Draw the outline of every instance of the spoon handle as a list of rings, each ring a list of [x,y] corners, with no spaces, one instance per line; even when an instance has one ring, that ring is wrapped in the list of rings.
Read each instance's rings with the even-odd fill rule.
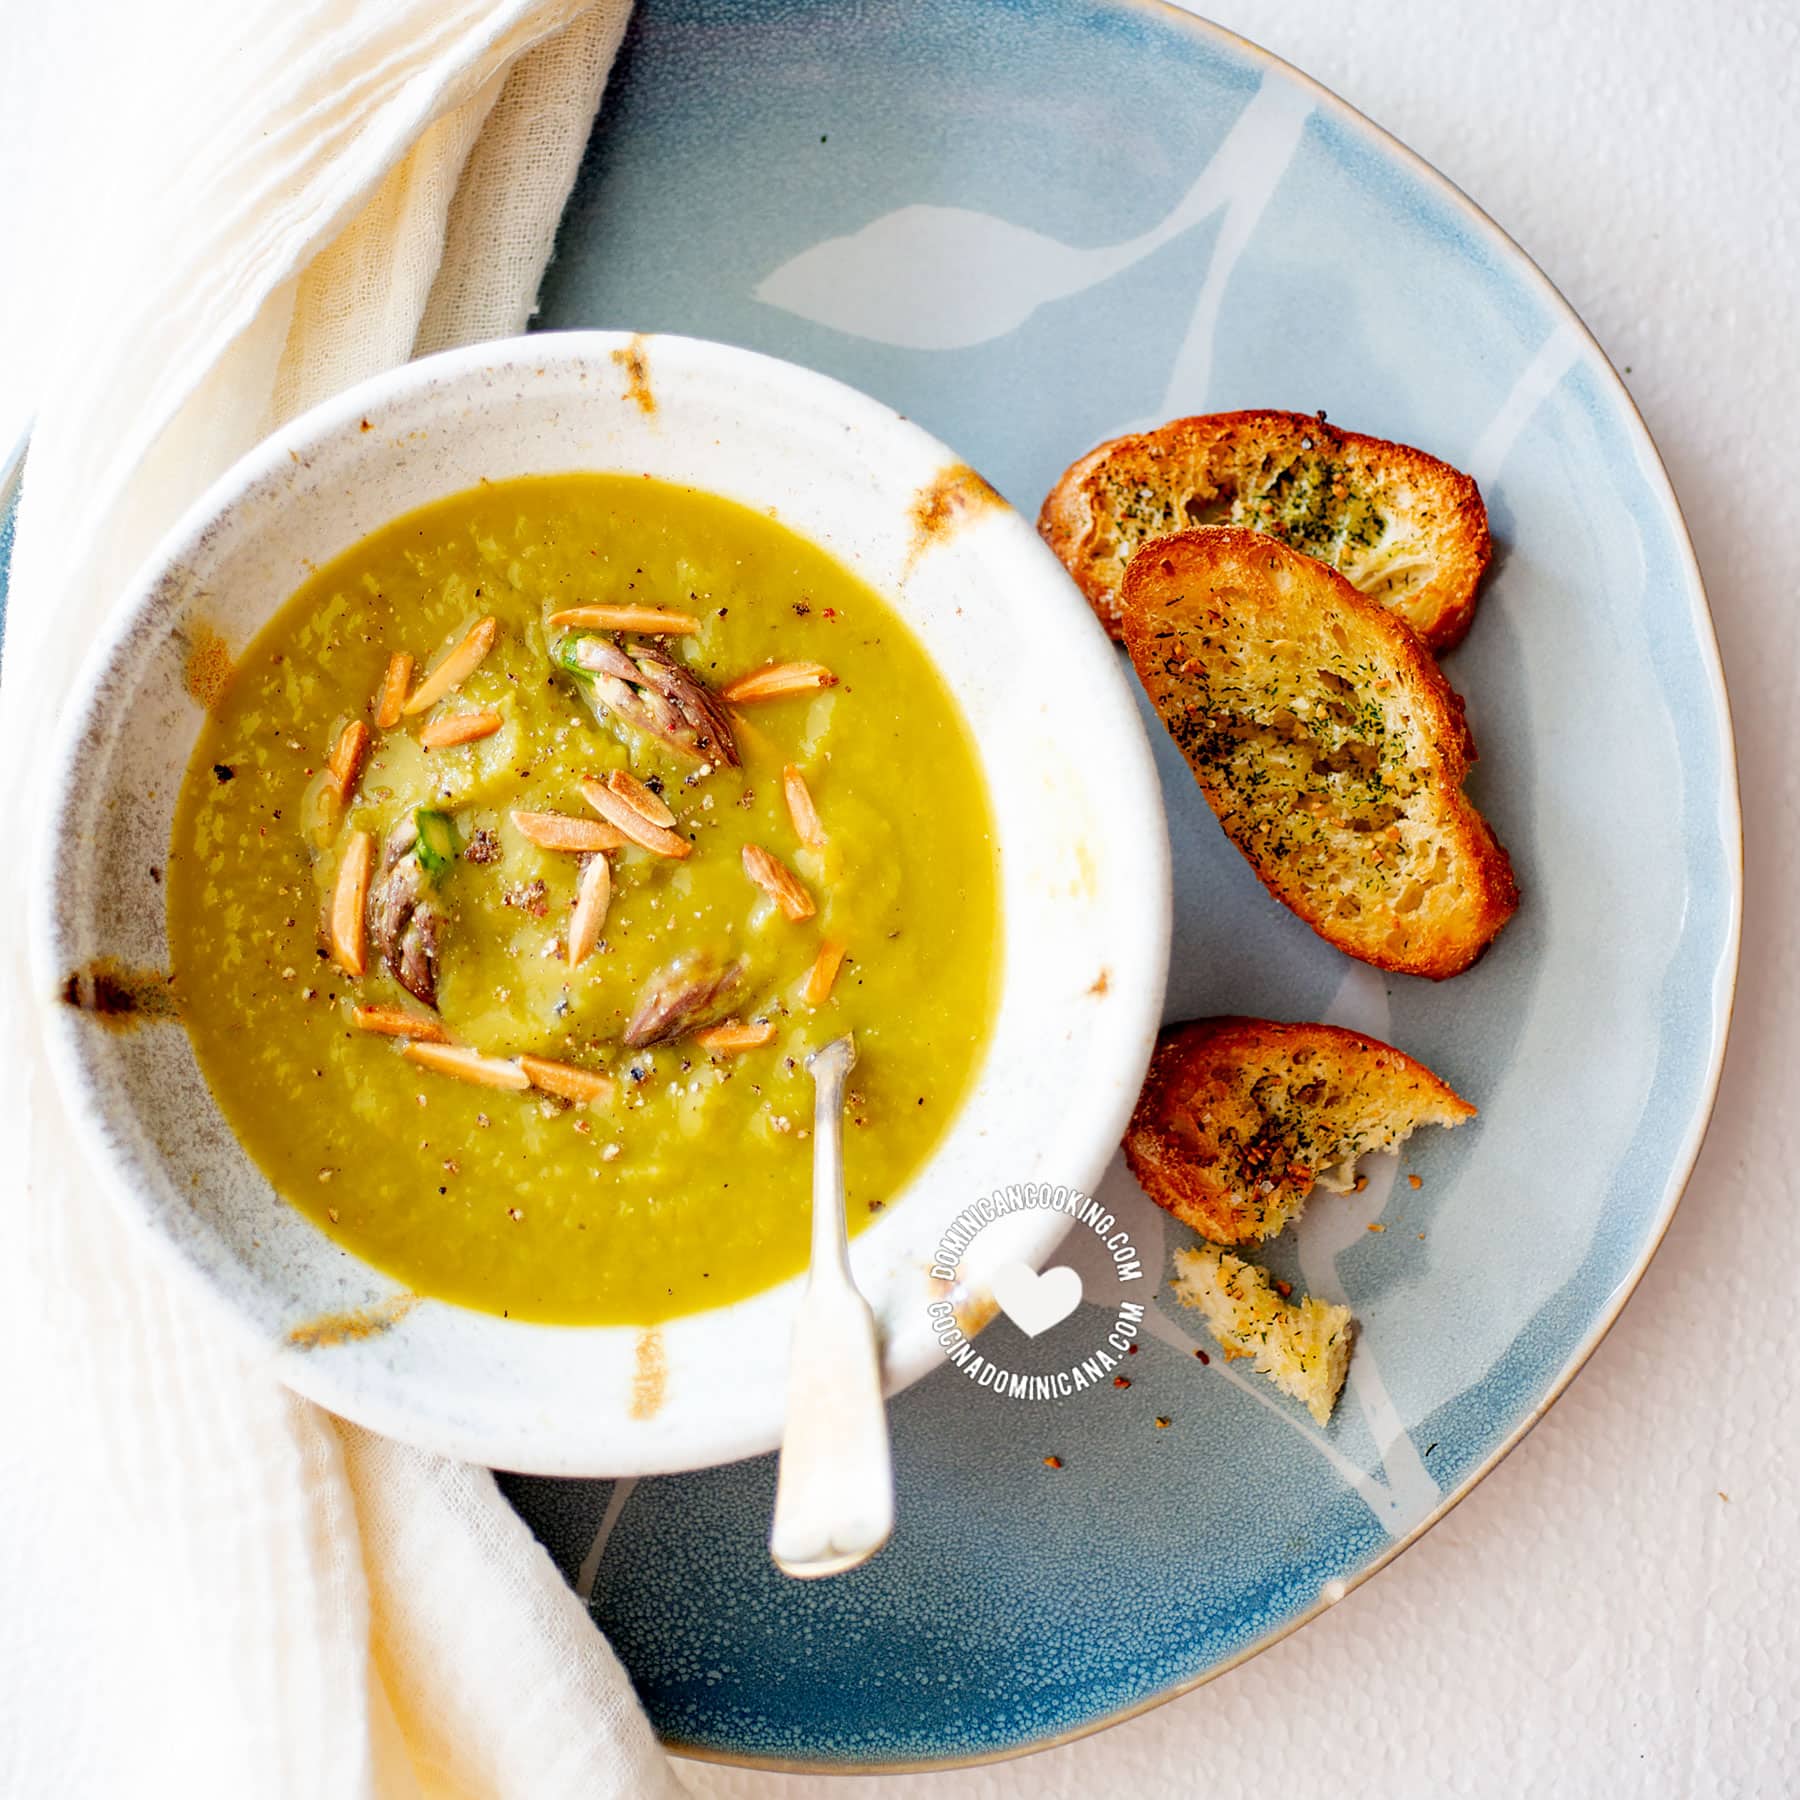
[[[888,1540],[894,1519],[893,1479],[875,1318],[853,1283],[848,1263],[842,1157],[843,1085],[855,1058],[854,1040],[845,1036],[820,1049],[809,1062],[816,1083],[812,1264],[794,1333],[787,1409],[770,1546],[775,1563],[791,1576],[813,1578],[842,1572],[868,1559]]]

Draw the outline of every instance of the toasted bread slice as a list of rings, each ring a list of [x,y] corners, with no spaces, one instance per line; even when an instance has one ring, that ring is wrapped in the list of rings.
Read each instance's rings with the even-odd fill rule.
[[[1121,635],[1119,592],[1128,560],[1145,542],[1199,525],[1229,524],[1263,531],[1336,568],[1359,590],[1409,622],[1435,652],[1447,649],[1464,637],[1473,618],[1477,586],[1492,554],[1486,511],[1475,481],[1448,465],[1409,446],[1335,429],[1319,418],[1277,411],[1243,411],[1178,419],[1151,432],[1111,440],[1072,465],[1043,503],[1038,529],[1067,567],[1112,635]]]
[[[1315,1183],[1339,1192],[1349,1190],[1361,1155],[1394,1149],[1422,1124],[1456,1126],[1477,1110],[1422,1064],[1373,1037],[1327,1025],[1220,1016],[1164,1029],[1123,1143],[1128,1166],[1151,1199],[1214,1243],[1239,1244],[1271,1238],[1297,1219]]]
[[[1518,892],[1508,857],[1461,788],[1475,753],[1460,700],[1410,627],[1359,594],[1328,567],[1251,530],[1212,526],[1161,540],[1133,561],[1124,584],[1126,643],[1140,679],[1222,824],[1271,892],[1341,950],[1384,969],[1442,979],[1468,968],[1517,908]]]
[[[1184,1303],[1200,1309],[1227,1359],[1254,1357],[1253,1368],[1307,1408],[1317,1425],[1327,1424],[1346,1378],[1352,1342],[1351,1309],[1305,1297],[1296,1302],[1280,1296],[1265,1270],[1213,1245],[1204,1245],[1175,1253],[1176,1280],[1173,1291]]]

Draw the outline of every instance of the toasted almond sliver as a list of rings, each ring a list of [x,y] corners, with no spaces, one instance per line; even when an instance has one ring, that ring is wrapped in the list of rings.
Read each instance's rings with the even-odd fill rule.
[[[754,883],[776,902],[789,920],[798,921],[812,916],[815,910],[814,902],[805,887],[778,859],[758,845],[746,844],[741,853],[745,872]]]
[[[580,1104],[611,1100],[617,1085],[611,1076],[565,1063],[522,1054],[518,1062],[533,1087]]]
[[[382,730],[390,729],[399,723],[402,716],[414,668],[414,659],[410,653],[396,651],[390,657],[376,701],[375,724]]]
[[[561,610],[549,616],[549,626],[632,632],[650,635],[686,635],[699,631],[700,620],[684,612],[629,605],[586,605]]]
[[[513,825],[530,842],[540,848],[559,852],[598,853],[618,848],[628,841],[620,831],[603,821],[550,812],[515,810],[510,815]]]
[[[675,815],[654,791],[627,771],[613,770],[605,778],[607,787],[649,824],[666,828],[675,825]]]
[[[811,847],[822,847],[826,841],[823,826],[803,774],[797,766],[790,763],[783,770],[783,787],[788,811],[796,833],[802,843]]]
[[[582,871],[567,946],[567,961],[570,968],[578,967],[592,952],[604,927],[611,896],[611,877],[610,866],[604,854],[596,854],[589,859]]]
[[[846,945],[828,940],[823,942],[804,984],[803,997],[809,1006],[816,1008],[825,1004],[831,993],[841,965],[846,955]]]
[[[349,974],[360,977],[365,971],[365,911],[373,864],[374,841],[370,832],[354,831],[346,842],[335,879],[330,921],[332,959]]]
[[[360,774],[370,741],[369,727],[360,720],[353,720],[344,726],[328,758],[328,768],[336,784],[340,798],[348,799]]]
[[[530,1079],[519,1062],[488,1057],[468,1048],[445,1043],[412,1041],[404,1045],[403,1054],[407,1059],[433,1070],[473,1084],[522,1092],[530,1086]]]
[[[719,698],[734,705],[779,698],[834,685],[838,678],[824,665],[812,662],[794,662],[769,665],[735,678],[719,689]]]
[[[402,707],[403,715],[415,716],[425,711],[463,684],[478,667],[492,648],[497,636],[497,620],[491,615],[478,621],[463,638],[424,679]]]
[[[775,1023],[767,1021],[745,1024],[735,1021],[729,1021],[694,1032],[692,1042],[707,1051],[722,1054],[734,1053],[766,1045],[774,1038],[776,1031]]]
[[[692,843],[667,828],[653,824],[603,782],[592,778],[584,778],[580,785],[584,797],[597,813],[621,832],[630,842],[657,854],[678,859],[685,859],[692,851]]]
[[[504,720],[499,712],[487,709],[481,709],[439,716],[424,726],[419,733],[419,743],[427,750],[454,747],[491,736],[501,728]]]
[[[317,796],[319,828],[327,835],[335,832],[361,772],[370,740],[369,728],[359,720],[353,720],[343,728],[327,759],[326,771]]]
[[[384,1036],[404,1038],[418,1042],[441,1043],[448,1041],[448,1034],[438,1020],[396,1006],[357,1006],[353,1012],[354,1023],[362,1031]]]

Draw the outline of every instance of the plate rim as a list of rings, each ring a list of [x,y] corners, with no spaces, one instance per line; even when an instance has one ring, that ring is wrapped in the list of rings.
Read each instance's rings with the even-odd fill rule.
[[[1374,1577],[1420,1540],[1495,1472],[1561,1398],[1611,1331],[1653,1261],[1681,1204],[1715,1116],[1733,1020],[1740,967],[1744,900],[1744,836],[1736,732],[1712,607],[1687,520],[1655,437],[1607,351],[1562,291],[1523,246],[1454,181],[1340,94],[1275,53],[1171,0],[1102,0],[1103,9],[1117,14],[1151,14],[1171,30],[1186,30],[1291,83],[1455,209],[1541,292],[1557,322],[1599,357],[1602,384],[1637,443],[1648,486],[1661,501],[1681,561],[1699,603],[1694,612],[1699,663],[1721,730],[1721,773],[1717,796],[1727,886],[1724,943],[1712,969],[1711,1052],[1700,1099],[1670,1170],[1658,1216],[1637,1257],[1550,1386],[1501,1442],[1426,1517],[1355,1572],[1334,1582],[1303,1610],[1194,1676],[1090,1720],[1031,1742],[978,1753],[937,1758],[871,1761],[803,1760],[724,1750],[665,1736],[660,1739],[668,1753],[686,1760],[786,1774],[843,1775],[927,1774],[1008,1762],[1069,1745],[1155,1710],[1231,1672],[1314,1621]]]

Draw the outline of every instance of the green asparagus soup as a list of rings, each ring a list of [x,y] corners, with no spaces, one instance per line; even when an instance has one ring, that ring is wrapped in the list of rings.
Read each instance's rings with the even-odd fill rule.
[[[736,503],[647,479],[576,475],[490,484],[395,521],[313,576],[251,644],[211,705],[179,802],[166,883],[175,992],[201,1066],[227,1119],[279,1192],[343,1246],[423,1294],[531,1320],[646,1324],[753,1294],[803,1267],[810,1203],[811,1049],[849,1030],[859,1046],[845,1126],[852,1229],[893,1200],[948,1126],[971,1082],[992,1018],[998,958],[996,850],[983,779],[958,708],[917,640],[882,599],[816,546]]]

